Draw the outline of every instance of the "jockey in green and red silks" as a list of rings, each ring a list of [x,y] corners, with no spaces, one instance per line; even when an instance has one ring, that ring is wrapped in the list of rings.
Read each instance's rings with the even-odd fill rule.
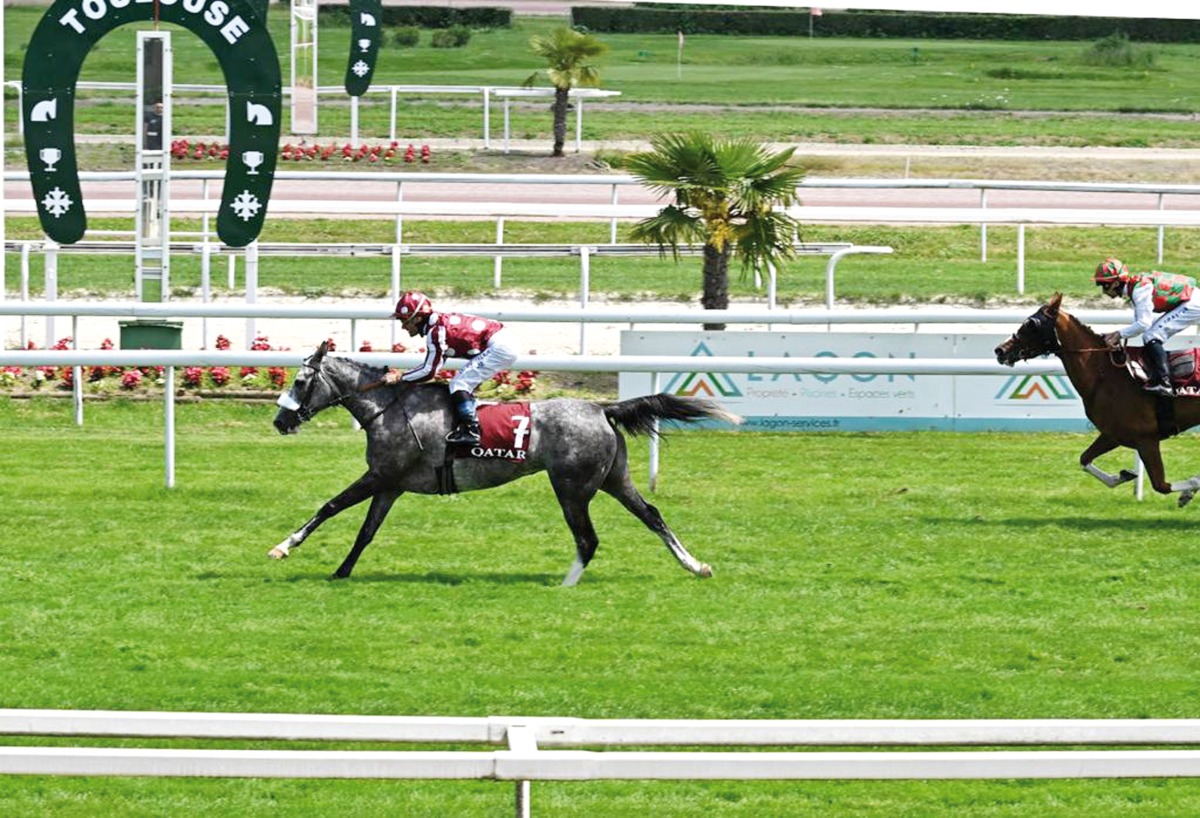
[[[1167,339],[1193,324],[1200,323],[1200,294],[1195,279],[1184,275],[1155,271],[1132,273],[1119,259],[1110,258],[1098,264],[1092,280],[1111,298],[1129,298],[1134,310],[1134,320],[1125,327],[1105,335],[1105,342],[1112,347],[1117,347],[1125,340],[1142,335],[1144,358],[1149,378],[1146,389],[1157,394],[1172,395],[1166,352],[1162,345]]]
[[[389,372],[385,379],[389,383],[409,382],[416,383],[431,379],[440,368],[443,358],[458,357],[468,359],[450,381],[449,388],[456,412],[456,426],[447,436],[447,442],[474,444],[481,442],[473,392],[480,384],[500,371],[511,367],[517,358],[516,341],[500,321],[461,313],[442,313],[434,311],[430,299],[422,293],[409,291],[399,300],[393,315],[412,336],[422,335],[426,346],[426,358],[420,365],[405,372]]]

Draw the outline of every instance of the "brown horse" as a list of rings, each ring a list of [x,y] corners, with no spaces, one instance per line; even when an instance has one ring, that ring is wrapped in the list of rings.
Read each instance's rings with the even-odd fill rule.
[[[1132,471],[1123,470],[1117,475],[1110,475],[1092,464],[1096,458],[1119,447],[1132,448],[1139,454],[1154,490],[1164,494],[1179,492],[1179,507],[1186,505],[1200,488],[1200,476],[1177,482],[1166,481],[1160,447],[1160,440],[1200,423],[1200,399],[1160,398],[1143,390],[1142,385],[1131,376],[1121,361],[1114,360],[1120,353],[1107,347],[1101,334],[1095,332],[1061,308],[1062,294],[1056,294],[1050,301],[1027,319],[1009,339],[994,350],[999,363],[1011,366],[1018,361],[1053,353],[1062,360],[1068,377],[1082,399],[1087,417],[1099,431],[1099,436],[1080,456],[1081,467],[1111,488],[1136,478]],[[1165,409],[1174,416],[1162,416]],[[1164,423],[1173,427],[1164,432]]]

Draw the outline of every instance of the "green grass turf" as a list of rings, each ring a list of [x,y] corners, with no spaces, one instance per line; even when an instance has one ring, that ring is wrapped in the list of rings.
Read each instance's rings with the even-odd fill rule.
[[[892,256],[848,256],[838,263],[835,289],[840,303],[885,303],[950,300],[977,303],[1017,297],[1016,228],[990,227],[988,233],[988,262],[980,262],[980,230],[974,226],[942,227],[809,226],[802,231],[805,241],[839,241],[894,247]],[[1165,233],[1163,265],[1156,265],[1155,228],[1071,228],[1037,227],[1026,230],[1025,300],[1044,300],[1058,290],[1073,298],[1096,298],[1090,275],[1097,260],[1116,254],[1135,269],[1190,270],[1190,260],[1200,255],[1200,230],[1168,229]],[[438,259],[414,257],[403,260],[401,285],[462,297],[527,295],[536,298],[577,298],[580,285],[579,259],[505,259],[501,290],[494,290],[492,258]],[[260,258],[259,286],[300,295],[361,294],[383,298],[391,283],[389,258]],[[589,291],[612,299],[696,302],[701,288],[700,257],[660,258],[653,253],[643,257],[592,259]],[[132,266],[128,257],[61,254],[58,272],[59,292],[88,292],[115,298],[132,298]],[[263,241],[394,242],[394,227],[389,221],[269,220],[262,236]],[[506,222],[505,239],[508,243],[607,242],[608,223],[560,222]],[[777,298],[781,304],[823,303],[827,257],[806,257],[784,264],[779,271]],[[494,242],[494,224],[489,222],[405,222],[404,239],[412,243]],[[181,297],[200,291],[200,261],[195,255],[178,255],[172,259],[171,281]],[[735,299],[765,300],[766,295],[736,263],[731,266],[730,294]],[[10,239],[36,239],[41,233],[34,219],[8,218]],[[20,296],[20,254],[8,253],[7,297]],[[38,298],[44,285],[42,256],[31,255],[31,293]],[[213,264],[214,291],[229,292],[225,260]],[[128,220],[96,219],[95,229],[128,229]],[[199,230],[198,223],[180,219],[174,228],[180,231]],[[244,285],[240,263],[234,294]]]
[[[689,35],[681,74],[677,77],[675,35],[601,35],[611,52],[601,60],[602,87],[621,92],[620,102],[678,105],[696,103],[738,106],[738,111],[721,114],[682,110],[633,112],[603,104],[589,105],[584,136],[590,140],[639,139],[663,130],[701,129],[723,135],[748,135],[767,140],[835,140],[849,142],[992,144],[1196,145],[1197,139],[1189,122],[1081,115],[1085,111],[1192,113],[1200,102],[1200,45],[1150,45],[1157,58],[1149,70],[1086,65],[1082,56],[1091,43],[875,40]],[[541,66],[528,47],[530,37],[556,24],[556,20],[518,17],[511,28],[475,32],[464,49],[434,49],[426,41],[413,49],[382,48],[374,84],[517,86]],[[479,137],[481,100],[472,96],[406,97],[400,100],[400,138]],[[81,80],[118,81],[134,77],[135,31],[150,24],[120,28],[102,39],[85,61]],[[79,133],[131,133],[134,122],[128,98],[110,92],[82,90],[76,119]],[[217,84],[222,79],[217,61],[198,38],[173,26],[176,77],[195,83]],[[20,78],[28,37],[45,10],[40,5],[4,8],[6,77]],[[350,29],[322,27],[318,73],[320,85],[340,85],[344,79]],[[223,133],[224,113],[217,99],[201,106],[180,101],[173,116],[176,136]],[[515,105],[512,131],[518,138],[549,138],[551,121],[544,104]],[[889,116],[768,110],[775,105],[824,108],[871,107],[959,111],[959,116],[943,118],[912,112]],[[373,139],[387,134],[388,95],[369,95],[361,113],[360,134]],[[319,115],[322,137],[349,134],[349,107],[344,99],[323,98]],[[268,20],[286,79],[289,75],[287,10],[273,8]],[[1063,112],[1048,120],[1013,120],[993,113],[1026,110]],[[16,131],[15,93],[6,91],[8,129]],[[497,106],[493,126],[498,136],[500,113]]]
[[[329,522],[285,563],[268,561],[265,552],[362,471],[363,442],[343,412],[321,415],[298,437],[281,438],[270,428],[271,406],[224,403],[178,407],[177,489],[163,488],[160,403],[89,403],[83,429],[73,426],[66,401],[0,399],[5,525],[0,558],[0,685],[6,707],[447,715],[517,714],[625,718],[1195,718],[1200,707],[1194,606],[1195,512],[1153,495],[1140,504],[1078,472],[1074,459],[1090,438],[1082,435],[950,434],[827,435],[691,432],[669,438],[655,504],[696,556],[714,565],[714,579],[698,581],[676,566],[656,538],[607,497],[592,504],[601,548],[577,589],[557,588],[572,558],[571,540],[542,475],[491,491],[454,497],[402,497],[349,581],[329,581],[363,518],[359,507]],[[951,783],[603,783],[534,785],[540,814],[901,815],[1065,815],[1194,814],[1200,806],[1200,784],[1191,781]],[[435,782],[176,781],[0,778],[0,813],[15,815],[155,815],[218,810],[226,814],[489,815],[510,808],[511,787],[496,784]],[[1187,437],[1165,445],[1169,476],[1200,473],[1200,455]],[[645,485],[645,443],[633,444],[634,479]],[[1129,465],[1129,457],[1112,455],[1109,470]]]

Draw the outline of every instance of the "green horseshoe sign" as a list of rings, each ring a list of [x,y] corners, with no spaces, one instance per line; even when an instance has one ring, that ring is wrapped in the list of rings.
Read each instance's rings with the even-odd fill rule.
[[[217,227],[221,240],[229,246],[244,247],[259,235],[264,221],[276,163],[281,123],[281,76],[278,57],[259,4],[246,0],[56,0],[41,19],[29,43],[22,75],[26,157],[41,225],[48,236],[63,245],[78,242],[87,228],[74,145],[74,102],[78,77],[86,54],[105,34],[123,24],[153,20],[156,8],[160,20],[182,26],[199,36],[218,58],[228,87],[230,144]]]
[[[367,91],[371,83],[381,39],[382,0],[350,0],[349,5],[351,28],[350,51],[344,85],[349,96],[361,96]]]

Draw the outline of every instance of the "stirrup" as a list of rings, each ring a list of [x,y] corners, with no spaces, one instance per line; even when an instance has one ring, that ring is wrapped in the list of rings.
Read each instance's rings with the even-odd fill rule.
[[[458,425],[446,437],[447,443],[460,444],[466,443],[473,444],[477,444],[481,442],[480,432],[466,425]]]

